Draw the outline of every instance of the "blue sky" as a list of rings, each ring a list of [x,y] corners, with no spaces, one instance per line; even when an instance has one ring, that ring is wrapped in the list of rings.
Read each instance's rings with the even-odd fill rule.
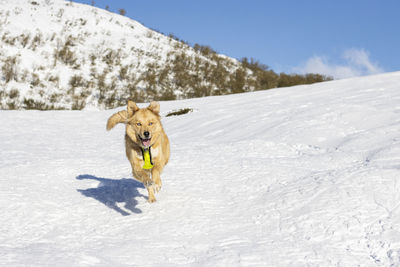
[[[121,8],[126,9],[126,16],[138,21],[148,27],[167,34],[171,33],[191,44],[197,43],[210,46],[218,52],[239,59],[243,57],[254,58],[277,72],[297,73],[318,72],[340,78],[400,70],[400,15],[400,1],[390,0],[337,0],[333,1],[323,0],[290,0],[272,1],[214,0],[190,1],[186,0],[150,1],[94,0],[95,6],[103,8],[108,4],[110,11],[117,12]],[[77,2],[91,4],[92,0],[73,0]]]

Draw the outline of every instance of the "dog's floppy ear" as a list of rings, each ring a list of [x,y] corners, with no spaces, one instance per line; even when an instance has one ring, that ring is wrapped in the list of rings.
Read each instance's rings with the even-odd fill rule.
[[[139,109],[136,104],[136,103],[131,100],[128,100],[127,107],[127,112],[128,118],[132,117],[135,112],[139,110]]]
[[[121,123],[126,123],[127,119],[128,119],[127,115],[127,111],[123,110],[124,111],[120,111],[114,114],[108,119],[106,128],[109,130],[113,128],[116,124]]]
[[[148,109],[154,113],[158,115],[160,111],[160,106],[159,102],[154,101],[153,100],[147,108]]]

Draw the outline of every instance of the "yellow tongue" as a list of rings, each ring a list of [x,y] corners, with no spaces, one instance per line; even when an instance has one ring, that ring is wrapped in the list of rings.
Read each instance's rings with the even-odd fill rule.
[[[141,168],[146,169],[152,169],[153,167],[152,162],[151,164],[149,149],[144,149],[142,150],[143,154],[144,160],[145,161],[143,167]]]

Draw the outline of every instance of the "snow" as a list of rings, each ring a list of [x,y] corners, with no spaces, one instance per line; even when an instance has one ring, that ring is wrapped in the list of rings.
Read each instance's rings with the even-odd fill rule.
[[[104,111],[0,111],[0,266],[290,266],[400,266],[400,130],[400,72],[250,93],[161,103],[163,125],[171,141],[171,159],[162,176],[163,187],[154,204],[147,203],[147,192],[141,184],[133,180],[124,150],[124,128],[121,124],[108,133],[105,129],[106,119],[119,109]],[[165,117],[168,111],[193,107],[193,112],[179,116]]]

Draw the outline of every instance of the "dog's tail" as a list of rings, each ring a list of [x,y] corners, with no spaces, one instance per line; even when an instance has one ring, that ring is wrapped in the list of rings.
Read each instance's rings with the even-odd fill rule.
[[[111,130],[116,124],[121,123],[126,123],[128,118],[128,115],[126,110],[122,110],[124,111],[120,111],[114,114],[108,119],[106,128],[108,129],[106,130]]]

